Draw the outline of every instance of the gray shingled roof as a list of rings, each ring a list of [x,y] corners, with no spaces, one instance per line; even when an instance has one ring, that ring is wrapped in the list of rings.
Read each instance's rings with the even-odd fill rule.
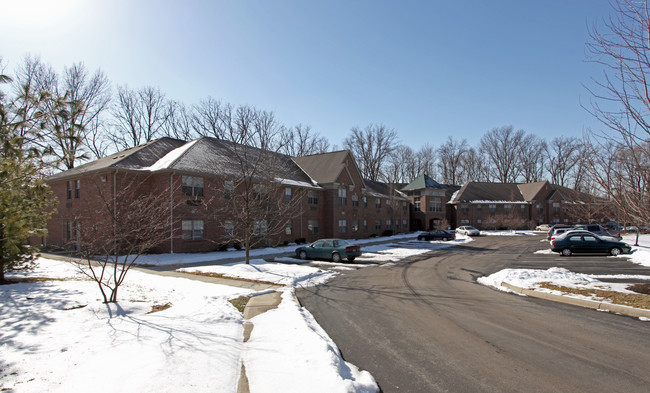
[[[337,179],[345,167],[344,163],[346,158],[351,153],[347,150],[340,151],[293,158],[294,162],[314,180],[320,184],[334,183]]]
[[[497,183],[475,182],[467,182],[456,194],[454,200],[449,202],[459,202],[486,201],[501,202],[526,202],[517,184],[513,183]]]
[[[161,138],[111,155],[50,176],[47,180],[54,181],[77,176],[90,172],[95,172],[110,169],[120,169],[135,170],[151,166],[161,158],[171,151],[185,144],[185,141],[169,138]]]
[[[374,181],[367,179],[363,179],[366,187],[364,194],[370,196],[388,198],[390,198],[391,194],[391,189],[389,185],[385,183],[381,182]],[[408,199],[396,188],[393,193],[393,198],[400,200],[408,201]]]
[[[426,174],[422,174],[410,183],[401,189],[403,191],[407,191],[424,189],[426,188],[443,189],[445,188],[430,177]]]

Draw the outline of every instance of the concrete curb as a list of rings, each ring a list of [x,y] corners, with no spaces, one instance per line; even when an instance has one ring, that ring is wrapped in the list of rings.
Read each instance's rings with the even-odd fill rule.
[[[603,311],[606,311],[636,318],[644,317],[650,319],[650,310],[639,309],[626,306],[608,303],[576,298],[544,292],[521,288],[513,285],[506,282],[502,282],[501,285],[517,293],[536,298],[567,304]]]

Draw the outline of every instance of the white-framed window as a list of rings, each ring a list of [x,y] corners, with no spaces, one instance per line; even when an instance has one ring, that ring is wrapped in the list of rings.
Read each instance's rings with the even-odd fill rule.
[[[434,198],[429,200],[429,211],[432,212],[441,212],[442,210],[442,205],[441,198]]]
[[[367,208],[368,204],[367,203],[367,197],[365,196],[363,196],[362,199],[364,206],[364,208]]]
[[[338,197],[339,205],[342,206],[348,205],[347,204],[347,192],[346,188],[342,187],[338,189]]]
[[[421,202],[420,197],[415,197],[414,200],[414,209],[417,213],[418,212],[421,210]]]
[[[368,226],[367,221],[365,218],[363,221],[363,225],[364,231],[368,232],[366,231],[368,231]]]
[[[382,208],[381,207],[381,199],[377,198],[376,197],[375,203],[375,207],[378,209]]]
[[[319,197],[318,196],[318,192],[314,190],[309,190],[308,193],[308,204],[318,204]]]
[[[375,229],[377,230],[381,230],[381,220],[375,220]]]
[[[481,204],[477,204],[476,206],[476,210],[479,212],[483,211],[482,210],[482,206]]]
[[[309,220],[307,221],[308,233],[311,234],[318,234],[319,231],[318,220]]]
[[[469,211],[469,205],[467,204],[461,204],[460,208],[461,212],[466,213]]]
[[[489,207],[489,212],[491,213],[495,213],[496,211],[496,204],[490,204]]]
[[[386,228],[387,230],[391,230],[392,228],[392,220],[388,219],[387,221],[386,219]]]
[[[182,193],[188,196],[203,197],[204,193],[204,181],[202,177],[188,176],[183,175],[182,178]]]
[[[552,209],[553,207],[553,213],[558,213],[560,210],[560,203],[558,202],[553,202]]]
[[[285,202],[290,202],[292,198],[292,189],[288,187],[285,188],[284,198]]]
[[[504,212],[506,213],[510,213],[512,209],[512,205],[508,204],[505,204],[504,207]]]
[[[405,213],[407,210],[408,204],[406,204],[408,203],[404,201],[403,203],[402,201],[402,209]]]
[[[203,220],[182,220],[182,236],[183,240],[202,240],[204,237],[204,224]]]
[[[77,179],[75,182],[75,198],[80,198],[80,179]]]
[[[291,235],[293,231],[293,224],[291,220],[288,220],[285,225],[285,234],[287,235]]]
[[[403,219],[402,222],[402,226],[405,231],[408,227],[408,221],[407,219]]]
[[[265,236],[267,233],[268,226],[267,225],[267,221],[265,220],[255,220],[253,223],[253,232],[255,236]]]
[[[227,181],[224,181],[224,197],[227,199],[231,199],[234,192],[234,181],[229,180],[225,180]]]
[[[460,220],[461,226],[465,225],[469,225],[469,220],[467,219],[462,219]]]
[[[223,225],[224,225],[224,235],[227,237],[233,237],[234,235],[234,225],[232,221],[225,221]]]
[[[339,233],[343,233],[347,232],[347,220],[338,220],[338,231]]]
[[[352,206],[354,207],[358,207],[359,205],[359,201],[358,196],[357,194],[353,194],[351,198],[352,200]]]
[[[357,232],[359,229],[358,220],[353,220],[352,223],[352,230],[353,232]]]

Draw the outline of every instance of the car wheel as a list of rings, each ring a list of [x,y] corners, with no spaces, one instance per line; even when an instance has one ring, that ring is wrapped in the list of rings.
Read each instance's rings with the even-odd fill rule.
[[[617,256],[622,254],[622,250],[619,248],[615,248],[617,247],[610,249],[610,254],[613,256]]]
[[[332,254],[332,258],[331,258],[333,262],[339,262],[341,261],[341,257],[340,254],[335,252],[335,253]]]
[[[307,253],[303,250],[299,252],[299,258],[303,260],[307,259]]]
[[[353,262],[355,259],[355,257],[349,257],[346,259],[350,262]]]
[[[424,239],[423,238],[422,236],[418,236],[417,239],[418,240],[420,241]]]
[[[443,237],[443,241],[449,241],[449,238],[445,237],[444,239]]]
[[[565,256],[570,256],[572,255],[572,251],[569,249],[563,249],[561,252],[562,255]]]

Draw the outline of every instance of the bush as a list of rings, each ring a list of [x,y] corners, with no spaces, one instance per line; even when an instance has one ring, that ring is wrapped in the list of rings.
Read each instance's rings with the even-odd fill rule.
[[[306,243],[306,239],[304,238],[297,238],[296,240],[295,238],[295,243],[299,245],[302,244]]]
[[[241,243],[237,242],[235,242],[234,244],[233,242],[233,247],[237,250],[241,250],[242,248],[242,247]]]
[[[382,236],[392,236],[393,234],[393,230],[387,230],[389,229],[382,231]]]
[[[218,245],[218,246],[217,250],[220,251],[227,251],[228,249],[228,243],[226,243],[222,244]]]

